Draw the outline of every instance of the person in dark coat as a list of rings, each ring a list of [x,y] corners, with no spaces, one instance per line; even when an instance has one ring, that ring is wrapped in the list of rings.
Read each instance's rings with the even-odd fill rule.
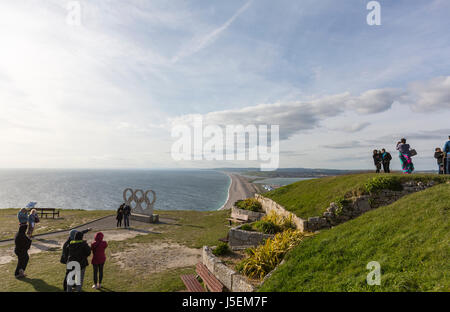
[[[125,228],[129,228],[129,218],[131,214],[131,207],[129,205],[125,205],[123,212],[124,220],[124,226]]]
[[[440,174],[444,174],[445,165],[444,162],[444,152],[440,149],[442,148],[437,147],[435,150],[434,158],[437,160],[438,169],[438,173]]]
[[[380,173],[382,161],[381,153],[377,150],[373,150],[373,156],[374,164],[376,168],[376,173]]]
[[[91,249],[87,242],[83,240],[83,232],[76,232],[74,240],[70,241],[68,249],[68,255],[67,262],[69,263],[73,261],[78,262],[80,265],[81,272],[80,277],[80,285],[75,285],[73,286],[67,285],[67,291],[71,293],[75,286],[76,292],[81,292],[82,287],[84,279],[84,276],[86,268],[89,264],[88,259],[91,253]]]
[[[69,236],[62,248],[62,254],[60,260],[61,264],[67,264],[67,263],[69,252],[68,248],[71,241],[75,240],[75,236],[78,231],[74,229],[69,232]],[[71,270],[66,269],[66,272],[63,283],[63,287],[64,291],[67,291],[67,276]],[[80,231],[83,235],[90,231],[92,229],[90,228],[87,229],[82,231]]]
[[[25,271],[28,263],[29,259],[28,251],[31,246],[32,240],[26,235],[26,231],[29,225],[26,224],[21,224],[15,238],[15,247],[14,251],[18,258],[18,263],[15,272],[15,278],[22,278],[26,277]]]
[[[384,173],[390,173],[390,162],[392,159],[392,157],[390,153],[388,152],[383,148],[381,152],[382,161],[383,169]]]
[[[122,223],[122,221],[124,213],[124,208],[125,204],[123,204],[118,208],[117,212],[117,216],[116,217],[117,221],[117,225],[115,226],[120,227],[121,227]]]
[[[100,289],[103,278],[103,268],[106,261],[105,249],[106,249],[108,245],[106,241],[103,240],[104,234],[98,231],[95,236],[94,241],[91,245],[91,249],[93,254],[93,257],[91,262],[93,266],[94,274],[94,285],[91,287],[95,289]]]

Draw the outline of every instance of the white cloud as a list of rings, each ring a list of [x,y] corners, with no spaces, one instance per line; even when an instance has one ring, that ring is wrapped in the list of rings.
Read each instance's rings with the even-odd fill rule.
[[[413,109],[420,112],[439,111],[443,111],[450,108],[450,76],[440,76],[432,79],[426,82],[414,82],[409,85],[409,94],[406,101],[410,101]]]

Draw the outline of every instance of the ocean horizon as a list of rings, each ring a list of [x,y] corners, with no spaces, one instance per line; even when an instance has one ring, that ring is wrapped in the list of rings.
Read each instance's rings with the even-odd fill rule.
[[[156,193],[157,199],[153,208],[160,210],[186,210],[209,211],[220,209],[227,202],[229,188],[231,180],[228,175],[218,170],[196,169],[0,169],[0,209],[25,207],[29,202],[37,202],[37,207],[46,207],[66,209],[103,210],[115,210],[123,201],[123,190],[129,188],[146,190],[153,189]]]

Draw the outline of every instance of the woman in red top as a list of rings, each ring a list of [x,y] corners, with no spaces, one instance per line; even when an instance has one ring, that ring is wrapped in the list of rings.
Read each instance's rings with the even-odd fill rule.
[[[101,285],[103,277],[103,270],[104,264],[106,260],[105,250],[108,246],[107,242],[103,240],[104,234],[98,231],[95,236],[94,241],[91,245],[91,249],[93,254],[92,263],[94,271],[94,284],[91,288],[97,289],[101,288]]]

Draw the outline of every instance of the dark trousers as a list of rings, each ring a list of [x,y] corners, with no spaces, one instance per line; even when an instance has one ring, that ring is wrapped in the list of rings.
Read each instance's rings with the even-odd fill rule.
[[[15,276],[17,276],[18,275],[20,270],[23,269],[21,270],[25,271],[29,260],[29,256],[27,252],[23,252],[25,253],[16,253],[16,254],[18,257],[18,261],[17,266],[15,272]]]
[[[125,215],[124,218],[124,227],[129,227],[129,215]]]
[[[383,169],[385,173],[390,173],[390,164],[389,162],[385,162],[384,164],[383,162]]]
[[[63,283],[63,289],[66,293],[67,289],[67,277],[69,273],[71,270],[67,270],[66,268],[66,272]]]
[[[377,163],[375,164],[376,168],[376,173],[380,173],[381,167],[381,163]]]
[[[94,284],[97,284],[97,282],[101,284],[103,279],[103,270],[104,264],[93,264],[94,276]]]
[[[122,223],[122,219],[118,219],[117,222],[117,227],[121,227]]]

